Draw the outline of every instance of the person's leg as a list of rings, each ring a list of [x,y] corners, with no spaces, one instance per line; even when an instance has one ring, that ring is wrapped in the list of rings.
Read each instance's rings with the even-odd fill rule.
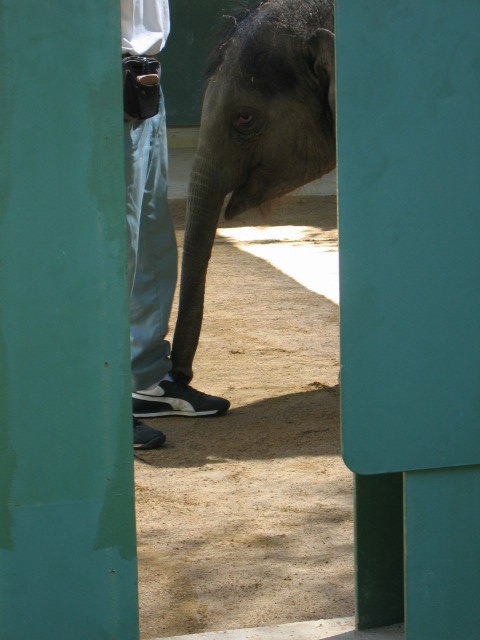
[[[164,103],[161,95],[160,110],[156,117],[143,121],[138,120],[126,122],[124,134],[128,245],[128,275],[130,299],[130,329],[132,390],[156,384],[171,368],[169,357],[171,347],[165,340],[177,275],[177,248],[167,201],[167,186],[168,162]],[[167,438],[162,432],[146,425],[134,417],[133,422],[134,447],[138,449],[153,449],[162,446]]]
[[[130,328],[132,375],[132,390],[145,389],[157,384],[171,368],[169,343],[165,340],[177,278],[177,246],[167,198],[168,162],[164,106],[162,96],[159,115],[147,120],[125,123],[125,148],[127,196],[127,214],[129,251],[128,270],[130,290]]]
[[[127,194],[127,218],[129,233],[130,328],[132,375],[132,397],[134,417],[157,417],[170,415],[197,416],[217,415],[226,412],[230,405],[229,400],[204,394],[167,376],[171,369],[170,344],[165,340],[177,278],[177,249],[172,219],[168,208],[167,191],[168,167],[166,129],[162,96],[160,113],[154,118],[141,122],[127,123],[125,127]]]

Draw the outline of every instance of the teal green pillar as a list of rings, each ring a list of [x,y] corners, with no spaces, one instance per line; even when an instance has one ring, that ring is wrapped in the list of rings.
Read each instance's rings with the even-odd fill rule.
[[[118,0],[85,0],[79,3],[0,0],[0,122],[0,576],[0,637],[5,639],[70,640],[110,638],[130,640],[138,639],[138,611],[126,272],[126,243]]]
[[[480,515],[478,507],[480,463],[480,289],[477,282],[480,271],[480,183],[478,174],[480,81],[479,39],[480,5],[477,0],[403,0],[397,3],[380,0],[336,0],[336,66],[340,265],[342,446],[345,463],[356,473],[355,498],[357,624],[360,629],[405,619],[405,640],[470,640],[479,637],[480,568]]]
[[[404,539],[403,516],[403,475],[399,473],[392,474],[354,475],[354,520],[356,625],[359,630],[386,626],[404,621]]]
[[[406,550],[405,565],[408,578],[406,597],[407,640],[471,640],[480,637],[479,613],[480,589],[480,466],[405,473],[405,522]]]

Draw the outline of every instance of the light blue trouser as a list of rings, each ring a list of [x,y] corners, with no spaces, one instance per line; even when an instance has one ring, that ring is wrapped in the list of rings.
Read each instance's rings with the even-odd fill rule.
[[[132,391],[146,388],[156,383],[171,369],[170,354],[170,344],[165,340],[177,278],[177,245],[167,199],[168,157],[164,100],[161,93],[160,110],[155,117],[145,120],[125,121],[125,160],[127,207],[128,249],[128,275],[130,291],[130,326]]]

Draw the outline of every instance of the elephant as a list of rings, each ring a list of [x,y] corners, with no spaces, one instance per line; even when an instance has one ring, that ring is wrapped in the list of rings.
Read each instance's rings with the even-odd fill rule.
[[[226,219],[231,219],[250,208],[261,206],[333,170],[336,165],[334,0],[267,0],[230,19],[211,58],[203,102],[198,144],[189,181],[178,312],[172,347],[173,375],[187,383],[194,377],[192,366],[202,327],[206,275],[220,214],[226,197],[231,194],[224,213]]]

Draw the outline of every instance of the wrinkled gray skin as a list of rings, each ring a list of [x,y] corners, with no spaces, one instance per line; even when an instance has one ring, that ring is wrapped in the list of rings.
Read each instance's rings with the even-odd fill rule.
[[[214,54],[203,105],[199,142],[190,180],[182,268],[179,309],[172,349],[173,372],[188,381],[192,378],[192,365],[201,330],[206,274],[220,213],[225,197],[232,193],[224,215],[229,219],[291,191],[331,171],[336,166],[334,52],[334,0],[271,0],[262,3],[246,17],[231,19],[229,29]]]

